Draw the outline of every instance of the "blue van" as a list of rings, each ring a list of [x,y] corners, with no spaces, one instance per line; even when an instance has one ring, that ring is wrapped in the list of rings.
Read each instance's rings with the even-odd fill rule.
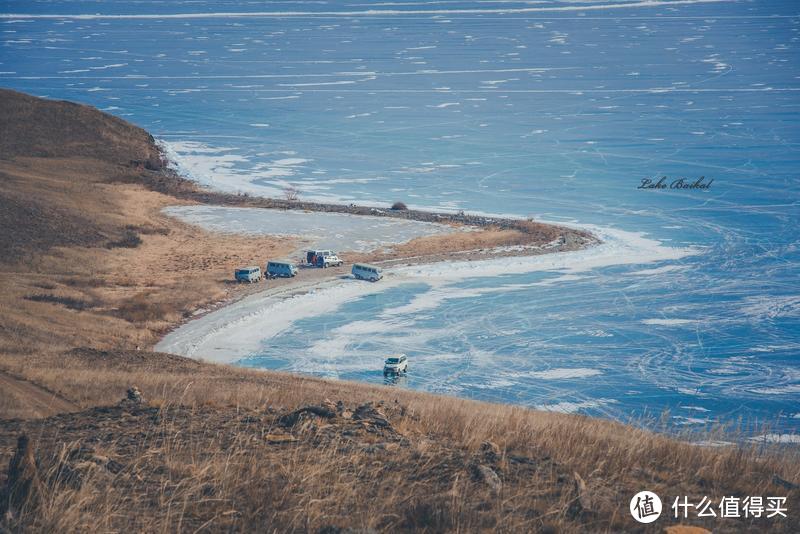
[[[297,267],[287,262],[283,262],[269,261],[266,266],[266,270],[267,276],[271,278],[280,277],[294,277],[298,271]]]
[[[237,282],[256,282],[260,281],[262,277],[262,273],[260,267],[256,266],[247,267],[239,268],[235,270],[235,278]]]

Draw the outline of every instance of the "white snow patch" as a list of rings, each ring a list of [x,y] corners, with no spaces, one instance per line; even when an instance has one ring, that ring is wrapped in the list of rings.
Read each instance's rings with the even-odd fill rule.
[[[654,318],[652,319],[647,319],[640,321],[644,324],[650,325],[669,326],[678,326],[688,324],[692,324],[696,320],[673,318]]]
[[[654,268],[634,271],[626,274],[630,276],[644,276],[657,275],[672,272],[679,271],[685,269],[681,266],[677,265],[668,265],[660,267]]]
[[[769,433],[749,438],[748,441],[759,443],[791,443],[796,444],[800,443],[800,434],[781,434]]]
[[[527,373],[529,377],[547,380],[559,380],[581,378],[585,378],[602,374],[601,370],[584,368],[559,368],[550,370]]]
[[[229,234],[297,236],[304,238],[308,247],[329,248],[340,251],[355,251],[364,252],[394,244],[404,243],[414,238],[453,232],[449,226],[426,222],[387,217],[375,217],[336,213],[308,212],[297,210],[287,210],[225,207],[204,205],[166,207],[163,211],[185,222],[203,227],[208,230]]]
[[[535,405],[534,408],[540,410],[567,414],[576,413],[583,410],[600,408],[607,404],[617,402],[609,399],[599,399],[597,400],[571,402],[573,401],[564,401],[556,403]]]

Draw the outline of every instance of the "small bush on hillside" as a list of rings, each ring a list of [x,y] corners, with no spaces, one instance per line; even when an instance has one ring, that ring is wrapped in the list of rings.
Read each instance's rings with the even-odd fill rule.
[[[117,314],[122,318],[132,323],[161,320],[171,310],[168,304],[161,302],[155,302],[149,293],[141,293],[124,302],[118,307]]]
[[[136,248],[143,242],[136,231],[130,229],[126,229],[122,237],[118,240],[107,243],[105,248]]]
[[[392,210],[399,211],[406,210],[408,209],[405,203],[399,201],[394,203],[391,207]]]
[[[148,225],[128,225],[125,230],[132,232],[145,235],[160,235],[165,236],[170,234],[171,230],[167,227],[156,226]]]

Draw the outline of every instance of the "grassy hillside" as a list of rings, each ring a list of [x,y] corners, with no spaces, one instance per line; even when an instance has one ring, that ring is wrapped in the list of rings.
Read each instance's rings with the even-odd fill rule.
[[[187,194],[167,195],[159,184],[175,184],[161,170],[156,148],[146,132],[87,107],[41,100],[0,90],[0,247],[0,531],[77,531],[461,532],[659,532],[679,522],[669,516],[672,498],[685,495],[697,503],[703,496],[787,495],[789,519],[692,519],[683,522],[723,532],[797,532],[800,463],[796,449],[745,447],[700,447],[612,422],[339,381],[330,381],[209,364],[147,350],[161,334],[201,308],[248,292],[228,282],[233,266],[293,250],[286,239],[220,237],[163,217],[161,207],[187,201]],[[649,527],[633,522],[627,509],[631,496],[644,488],[656,492],[665,500],[665,515]],[[422,250],[433,255],[440,250],[430,241],[404,251],[410,255]],[[496,242],[469,236],[464,247],[489,246]],[[179,184],[180,191],[193,191],[190,184]]]
[[[233,297],[245,290],[228,282],[233,268],[273,254],[277,256],[290,252],[293,243],[283,238],[260,238],[213,235],[164,216],[160,210],[165,206],[186,202],[157,192],[153,184],[173,178],[161,173],[159,152],[150,135],[143,130],[88,106],[39,99],[11,91],[0,90],[0,349],[0,366],[25,366],[31,356],[57,359],[66,348],[88,346],[102,349],[148,347],[163,333],[199,308]],[[5,415],[32,415],[0,389],[0,404],[15,405]]]
[[[85,157],[122,165],[140,166],[157,171],[162,168],[163,162],[151,135],[145,131],[121,119],[101,112],[89,106],[70,102],[45,100],[18,92],[0,89],[0,155],[5,159],[16,157],[78,158]]]

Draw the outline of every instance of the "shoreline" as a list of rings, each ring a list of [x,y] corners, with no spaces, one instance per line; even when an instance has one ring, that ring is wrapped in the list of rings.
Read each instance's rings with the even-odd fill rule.
[[[250,355],[259,342],[279,334],[298,320],[334,311],[348,301],[409,283],[425,283],[433,288],[464,279],[536,272],[552,272],[558,275],[554,282],[567,281],[576,273],[611,265],[644,264],[678,259],[698,253],[697,249],[667,247],[658,241],[633,232],[588,226],[600,236],[596,244],[575,250],[560,250],[532,255],[498,256],[472,261],[445,262],[431,257],[397,259],[391,262],[403,264],[387,267],[383,280],[373,284],[354,280],[339,269],[329,273],[322,271],[316,279],[284,280],[280,285],[242,295],[189,318],[161,338],[153,347],[154,351],[171,353],[215,363],[235,364]],[[279,321],[270,320],[267,326],[260,321],[265,317],[280,317]],[[315,297],[314,306],[302,306],[304,301]],[[214,342],[225,339],[224,349]]]
[[[323,269],[313,268],[300,268],[298,278],[279,278],[267,280],[266,284],[277,284],[276,286],[259,289],[258,283],[251,288],[243,284],[240,291],[229,293],[227,297],[213,304],[194,310],[192,314],[164,333],[152,347],[153,351],[170,353],[186,356],[183,352],[171,352],[163,347],[165,340],[188,325],[197,322],[210,315],[238,305],[246,305],[246,302],[255,299],[268,299],[283,296],[287,299],[299,294],[304,295],[338,281],[353,280],[348,273],[353,262],[348,262],[343,267]],[[364,261],[387,269],[408,268],[446,263],[449,256],[460,256],[474,253],[480,256],[477,260],[470,259],[466,261],[479,263],[495,259],[510,258],[533,258],[546,255],[590,249],[603,244],[600,239],[592,234],[592,240],[579,247],[571,248],[564,248],[564,242],[555,246],[541,245],[522,246],[513,250],[508,247],[499,247],[487,250],[483,249],[464,250],[452,253],[444,253],[386,259],[369,259]],[[377,283],[375,289],[387,288],[385,279]],[[217,363],[233,363],[229,361],[212,360]],[[380,254],[376,250],[365,256]]]
[[[573,227],[566,223],[542,222],[529,217],[492,216],[464,211],[451,212],[409,208],[401,209],[365,205],[282,199],[224,192],[206,187],[188,173],[174,157],[164,141],[157,141],[156,145],[160,153],[160,162],[153,168],[142,167],[147,175],[144,185],[152,190],[170,195],[178,199],[214,206],[227,207],[241,207],[345,214],[381,218],[392,218],[457,226],[470,226],[480,228],[496,228],[502,230],[516,230],[533,237],[539,237],[561,232],[567,245],[574,246],[584,241],[595,242],[597,237],[586,231]]]
[[[446,226],[452,233],[490,231],[494,230],[519,232],[524,240],[521,244],[451,250],[441,250],[431,253],[390,257],[386,251],[410,242],[378,247],[368,252],[344,251],[347,273],[353,262],[365,262],[393,268],[400,266],[409,267],[441,263],[452,260],[481,262],[505,258],[533,258],[545,255],[584,250],[599,246],[604,242],[594,233],[586,229],[563,223],[536,221],[530,218],[471,214],[463,212],[452,213],[415,209],[396,210],[387,208],[352,204],[341,204],[256,197],[247,194],[239,195],[211,189],[186,176],[179,162],[172,158],[166,143],[159,141],[156,145],[161,153],[158,169],[149,170],[145,186],[151,189],[195,205],[222,208],[276,210],[298,213],[324,213],[348,215],[373,219],[394,219]],[[161,335],[151,348],[156,351],[170,352],[164,349],[164,342],[183,328],[208,316],[257,297],[267,299],[300,288],[307,288],[309,292],[333,282],[344,274],[340,268],[323,270],[306,280],[309,269],[300,269],[301,279],[274,279],[267,282],[277,287],[230,292],[222,300],[195,310]],[[169,217],[213,233],[225,234],[218,230],[212,230],[196,222],[188,222],[173,214],[165,213]],[[235,231],[233,235],[245,235]],[[378,283],[386,287],[385,281]],[[354,255],[356,260],[348,261]],[[474,258],[464,258],[467,254]]]

